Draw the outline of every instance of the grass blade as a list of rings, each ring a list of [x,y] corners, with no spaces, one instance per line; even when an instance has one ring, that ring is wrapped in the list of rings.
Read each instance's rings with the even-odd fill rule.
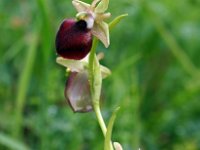
[[[9,149],[22,150],[29,150],[29,148],[28,148],[23,144],[15,140],[8,136],[3,133],[0,133],[0,144],[1,144],[9,148]]]

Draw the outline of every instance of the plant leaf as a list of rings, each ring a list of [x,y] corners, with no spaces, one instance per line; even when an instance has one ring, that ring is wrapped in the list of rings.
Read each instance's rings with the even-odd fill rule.
[[[109,1],[110,0],[101,0],[101,1],[97,6],[95,9],[95,13],[103,13],[108,9]]]
[[[88,4],[84,2],[77,0],[73,0],[72,3],[74,7],[75,7],[78,12],[82,12],[86,11],[90,8],[90,4]]]
[[[109,121],[106,134],[105,139],[104,146],[104,150],[110,150],[110,145],[112,133],[113,126],[116,118],[117,112],[119,111],[120,107],[117,107],[114,111]]]
[[[128,16],[128,14],[124,14],[120,15],[113,19],[109,24],[109,28],[110,30],[118,24],[124,17]]]
[[[104,45],[106,48],[108,47],[110,43],[109,34],[109,28],[107,23],[103,22],[96,23],[95,21],[92,31],[92,34],[98,38]]]
[[[25,145],[22,143],[21,143],[18,141],[5,134],[1,132],[0,133],[0,145],[6,146],[6,147],[10,149],[21,150],[29,150],[29,148]]]

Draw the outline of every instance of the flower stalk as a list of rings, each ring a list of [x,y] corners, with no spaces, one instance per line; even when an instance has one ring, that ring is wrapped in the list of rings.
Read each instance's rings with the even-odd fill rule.
[[[89,61],[89,79],[91,91],[92,102],[94,111],[96,115],[97,119],[101,129],[104,136],[105,138],[107,130],[103,117],[101,113],[100,106],[100,98],[102,82],[102,77],[100,68],[99,61],[97,58],[96,53],[96,49],[98,44],[98,40],[95,38],[94,38],[91,51],[90,50]],[[110,150],[113,150],[112,142],[110,140]]]

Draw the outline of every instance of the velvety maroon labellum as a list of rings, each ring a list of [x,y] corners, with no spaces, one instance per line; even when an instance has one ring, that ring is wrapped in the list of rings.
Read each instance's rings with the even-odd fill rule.
[[[89,52],[91,48],[92,44],[92,35],[90,30],[88,29],[87,28],[87,23],[83,20],[75,21],[77,20],[71,19],[66,19],[68,20],[64,20],[59,29],[56,38],[56,48],[57,54],[61,56],[62,57],[69,59],[79,60],[85,57]]]

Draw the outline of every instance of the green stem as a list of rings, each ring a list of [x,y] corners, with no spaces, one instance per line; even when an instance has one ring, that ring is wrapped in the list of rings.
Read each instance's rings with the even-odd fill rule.
[[[95,38],[94,37],[92,48],[89,57],[89,76],[91,92],[92,98],[93,108],[95,112],[98,122],[101,128],[102,132],[105,138],[107,130],[107,129],[103,118],[100,109],[100,105],[99,105],[101,90],[102,83],[102,79],[100,67],[99,62],[96,56],[96,49],[98,44],[98,40]],[[110,150],[113,150],[112,142],[110,142]]]
[[[98,44],[98,40],[95,38],[94,38],[91,50],[89,57],[89,76],[91,88],[91,93],[94,93],[93,85],[94,77],[93,72],[94,68],[93,70],[94,66],[93,68],[94,64],[94,58],[96,50]]]
[[[104,137],[106,136],[107,129],[103,118],[100,110],[99,104],[97,104],[94,102],[93,101],[94,110],[97,118],[100,126],[103,133]]]

